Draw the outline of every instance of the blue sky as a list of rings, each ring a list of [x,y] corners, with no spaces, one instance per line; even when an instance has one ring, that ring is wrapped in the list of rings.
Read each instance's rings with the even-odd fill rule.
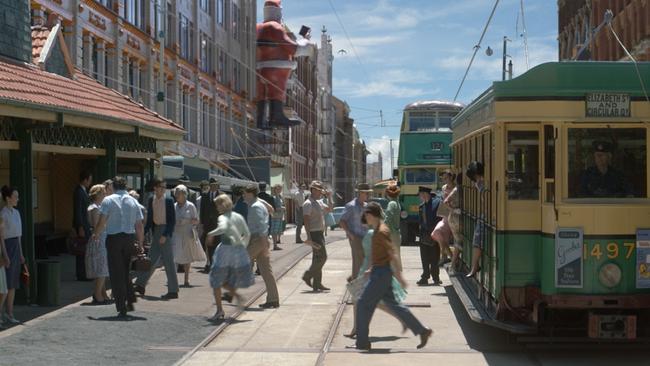
[[[302,24],[312,27],[313,40],[320,41],[320,29],[324,25],[332,36],[335,54],[333,76],[334,94],[349,103],[358,129],[372,153],[368,161],[375,161],[377,152],[381,151],[384,157],[384,176],[390,175],[389,138],[398,139],[402,108],[408,103],[418,100],[453,100],[455,94],[494,3],[490,0],[331,0],[351,40],[350,44],[328,0],[282,0],[284,21],[296,32]],[[515,77],[526,71],[520,0],[501,0],[466,81],[457,101],[468,103],[501,77],[501,62],[503,35],[512,40],[508,45],[508,54],[512,57]],[[527,30],[530,67],[546,62],[557,60],[557,0],[524,0],[525,18]],[[379,110],[382,110],[387,127],[379,128]],[[484,53],[488,45],[495,51],[490,58]],[[258,0],[258,15],[262,16],[263,1]]]

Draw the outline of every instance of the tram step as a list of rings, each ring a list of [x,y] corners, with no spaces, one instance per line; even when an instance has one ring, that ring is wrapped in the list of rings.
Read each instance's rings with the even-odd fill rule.
[[[472,289],[471,279],[467,279],[462,275],[451,275],[450,280],[458,296],[466,310],[471,320],[475,322],[491,326],[516,334],[537,334],[537,329],[529,325],[496,320],[493,315],[489,313]]]

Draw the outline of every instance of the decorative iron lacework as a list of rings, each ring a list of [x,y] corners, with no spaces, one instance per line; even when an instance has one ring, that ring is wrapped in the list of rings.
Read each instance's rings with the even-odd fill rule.
[[[117,138],[117,150],[122,151],[134,152],[147,153],[156,153],[156,140],[153,138],[131,135],[133,136],[121,136]]]
[[[58,127],[38,129],[33,130],[32,134],[34,143],[53,145],[78,147],[87,148],[104,148],[104,132],[100,130],[66,126],[62,127]]]
[[[12,121],[8,118],[4,118],[0,117],[0,140],[13,141],[17,139],[14,122]]]

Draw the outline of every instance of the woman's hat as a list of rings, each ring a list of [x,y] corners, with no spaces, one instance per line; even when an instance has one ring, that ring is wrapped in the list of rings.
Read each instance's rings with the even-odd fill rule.
[[[399,187],[395,182],[391,182],[386,188],[385,191],[386,195],[393,198],[398,196],[399,195],[401,191]]]
[[[419,186],[418,191],[418,193],[420,193],[422,192],[431,194],[432,190],[431,188],[424,186]]]
[[[209,183],[210,185],[217,184],[218,186],[219,182],[216,179],[212,177],[212,178],[209,179]]]
[[[365,183],[359,183],[357,186],[356,191],[359,192],[373,192],[369,184]]]
[[[596,152],[612,152],[613,148],[612,144],[608,142],[604,141],[594,141],[592,144],[595,153]]]

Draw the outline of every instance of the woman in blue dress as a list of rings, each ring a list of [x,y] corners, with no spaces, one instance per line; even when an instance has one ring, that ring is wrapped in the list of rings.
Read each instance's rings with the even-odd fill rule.
[[[221,287],[227,289],[231,298],[235,298],[239,306],[244,305],[241,297],[235,290],[250,287],[254,282],[254,277],[251,268],[251,264],[247,249],[250,238],[250,232],[244,218],[237,213],[232,211],[233,203],[227,195],[221,194],[216,198],[214,203],[221,214],[218,219],[218,228],[206,234],[210,240],[214,240],[214,236],[220,236],[221,242],[216,249],[213,257],[209,280],[212,288],[217,310],[215,314],[209,321],[220,322],[224,320],[225,316],[222,304]],[[209,204],[207,201],[201,204]]]
[[[22,266],[25,262],[21,247],[22,229],[22,223],[20,213],[14,208],[18,205],[19,195],[17,189],[7,186],[2,186],[1,193],[5,206],[0,211],[0,215],[4,224],[4,238],[9,266],[5,266],[7,287],[8,291],[4,311],[2,315],[4,322],[13,325],[21,323],[14,316],[14,302],[16,289],[20,288],[20,278]]]
[[[370,229],[363,238],[362,243],[364,254],[364,258],[357,277],[358,278],[352,282],[358,281],[362,281],[364,285],[357,284],[356,286],[351,286],[349,287],[354,303],[354,308],[353,329],[346,336],[350,338],[356,338],[356,303],[369,279],[366,272],[369,268],[370,260],[372,253],[372,238],[374,234],[374,230]],[[400,303],[406,298],[407,293],[403,286],[402,286],[394,275],[392,278],[392,288],[394,296],[397,302]],[[399,320],[381,301],[377,307]],[[408,329],[405,324],[400,321],[403,327],[403,332],[406,332]],[[362,223],[366,224],[365,219],[365,214],[362,217]],[[384,216],[382,212],[382,220]]]

